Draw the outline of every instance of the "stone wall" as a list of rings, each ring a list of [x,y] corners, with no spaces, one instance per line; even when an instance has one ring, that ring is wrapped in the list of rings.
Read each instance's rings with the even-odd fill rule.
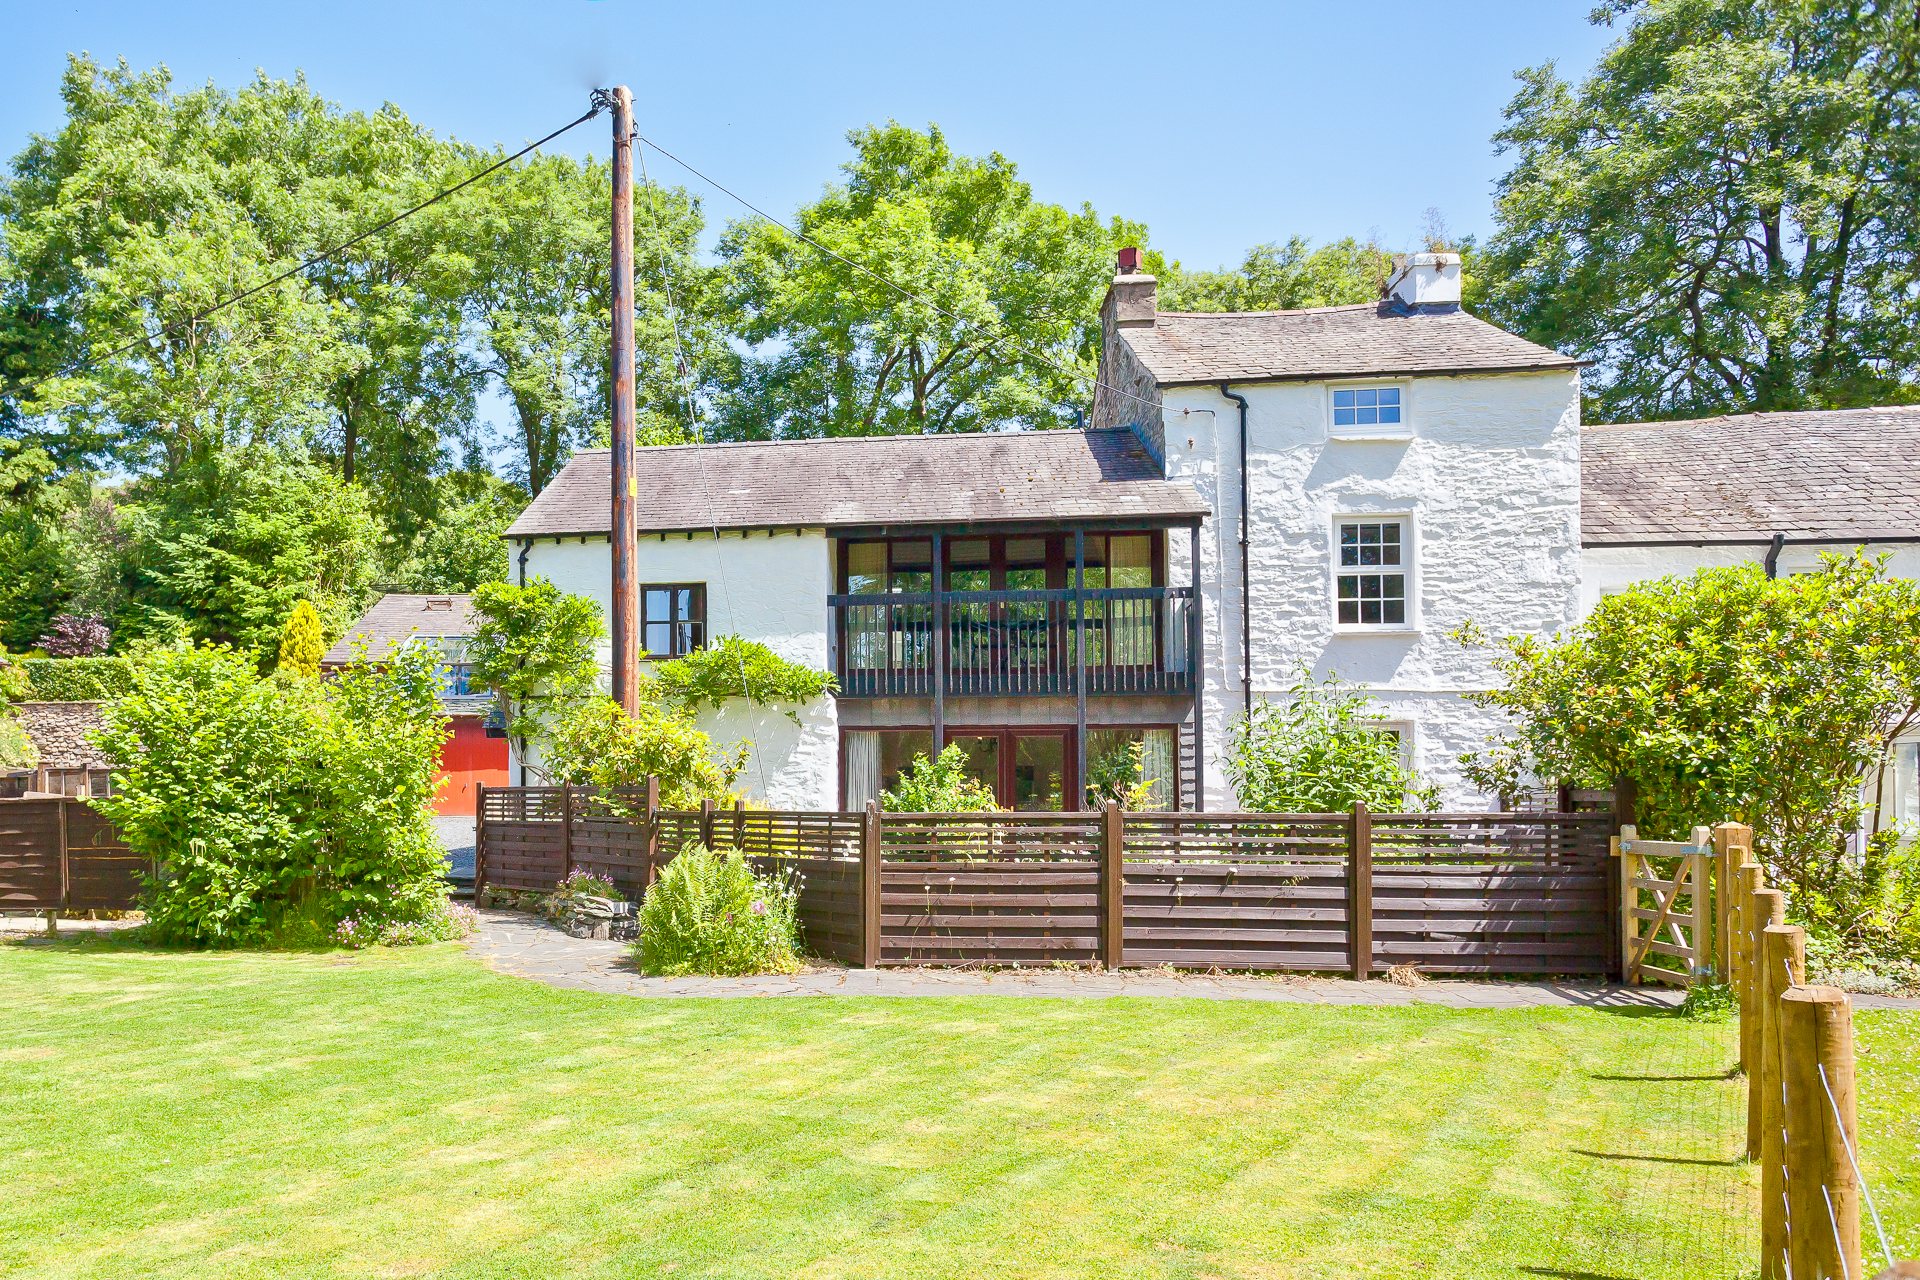
[[[26,702],[17,704],[13,708],[35,743],[40,755],[40,765],[49,768],[74,768],[105,763],[87,739],[88,733],[103,726],[99,702]]]

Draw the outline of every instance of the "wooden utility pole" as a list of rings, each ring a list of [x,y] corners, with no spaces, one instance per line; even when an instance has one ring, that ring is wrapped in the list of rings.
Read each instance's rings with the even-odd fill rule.
[[[611,450],[612,517],[610,535],[612,570],[611,628],[613,697],[630,717],[637,712],[638,602],[635,562],[637,537],[635,455],[633,190],[632,153],[634,133],[631,92],[626,86],[611,89],[612,119]]]

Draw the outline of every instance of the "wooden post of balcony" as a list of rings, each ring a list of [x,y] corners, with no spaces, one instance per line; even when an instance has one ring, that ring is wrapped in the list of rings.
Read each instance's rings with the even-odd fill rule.
[[[933,753],[936,758],[945,747],[945,698],[949,657],[949,637],[946,616],[944,558],[944,535],[936,530],[932,536],[932,560],[931,569],[932,603],[930,611],[932,634],[929,638],[929,660],[933,669]]]
[[[1084,561],[1085,543],[1084,528],[1074,531],[1074,594],[1075,662],[1074,684],[1076,700],[1076,719],[1075,748],[1076,754],[1075,785],[1080,794],[1072,797],[1072,809],[1082,809],[1085,803],[1086,767],[1086,655]]]
[[[1205,745],[1203,696],[1204,680],[1204,626],[1200,586],[1201,568],[1201,550],[1200,527],[1196,522],[1189,529],[1190,570],[1189,633],[1187,662],[1193,691],[1194,747],[1192,808],[1196,811],[1205,811],[1204,780],[1204,749]]]

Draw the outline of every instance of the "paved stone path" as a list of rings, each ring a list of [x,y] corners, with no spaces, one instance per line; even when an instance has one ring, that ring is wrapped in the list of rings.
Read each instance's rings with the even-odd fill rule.
[[[632,968],[628,944],[572,938],[542,919],[523,913],[486,909],[471,950],[494,970],[560,987],[648,997],[719,997],[848,995],[909,997],[990,995],[1052,998],[1175,997],[1353,1005],[1432,1005],[1482,1009],[1583,1006],[1588,1007],[1672,1006],[1679,1002],[1679,992],[1581,983],[1431,981],[1412,988],[1377,980],[1364,982],[1291,976],[1233,977],[1139,971],[1112,973],[1071,970],[1000,971],[824,968],[795,975],[734,978],[647,978]]]

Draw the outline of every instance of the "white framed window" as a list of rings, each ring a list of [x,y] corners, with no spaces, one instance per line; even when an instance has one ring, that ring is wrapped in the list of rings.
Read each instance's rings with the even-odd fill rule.
[[[1335,386],[1330,389],[1331,406],[1330,433],[1334,438],[1370,439],[1405,439],[1412,435],[1407,413],[1405,384],[1375,383],[1355,386]]]
[[[1377,732],[1394,740],[1397,746],[1401,765],[1411,771],[1415,768],[1415,726],[1413,721],[1402,719],[1368,721],[1370,727]]]
[[[1337,627],[1357,629],[1409,629],[1413,626],[1412,593],[1412,522],[1404,517],[1376,515],[1339,516],[1335,521],[1334,574],[1334,620]]]

